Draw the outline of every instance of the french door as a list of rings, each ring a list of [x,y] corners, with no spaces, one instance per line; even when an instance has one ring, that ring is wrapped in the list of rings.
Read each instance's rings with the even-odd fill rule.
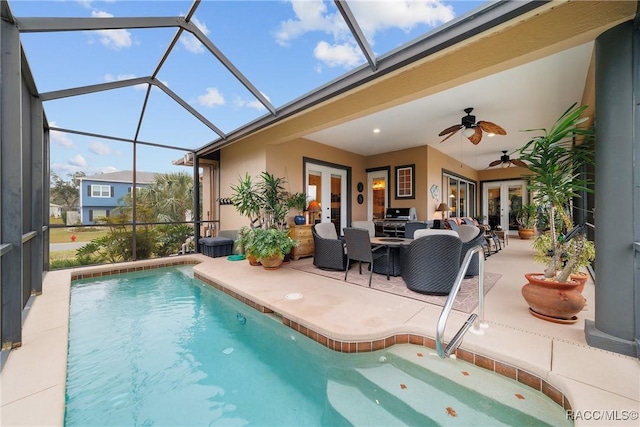
[[[524,204],[528,203],[527,184],[525,180],[515,180],[511,181],[505,181],[484,183],[483,200],[483,212],[486,213],[488,224],[494,229],[499,225],[503,230],[514,231],[518,231],[518,225],[516,220],[516,216],[519,208]]]
[[[309,162],[305,162],[305,167],[306,173],[307,193],[309,200],[315,199],[318,203],[319,211],[310,212],[310,218],[309,223],[312,224],[319,222],[332,222],[336,227],[337,234],[341,235],[343,228],[347,226],[347,170]]]

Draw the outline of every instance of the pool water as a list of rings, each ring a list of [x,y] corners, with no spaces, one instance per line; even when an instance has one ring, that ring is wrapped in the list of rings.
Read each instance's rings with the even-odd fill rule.
[[[192,266],[185,266],[75,281],[72,286],[65,422],[69,426],[110,425],[234,426],[451,425],[569,425],[561,408],[545,396],[523,385],[459,361],[438,359],[430,349],[413,346],[395,346],[384,351],[355,355],[334,352],[282,325],[276,316],[262,314],[193,278]],[[452,377],[464,371],[474,381],[482,381],[480,389],[458,385]],[[426,370],[410,360],[417,355],[422,360],[432,358],[439,373]]]

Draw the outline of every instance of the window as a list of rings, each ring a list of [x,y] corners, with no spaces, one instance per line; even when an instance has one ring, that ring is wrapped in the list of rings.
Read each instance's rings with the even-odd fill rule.
[[[414,191],[415,184],[414,171],[415,165],[410,165],[397,166],[395,169],[396,171],[396,199],[411,199],[415,198]]]
[[[476,183],[462,177],[446,173],[443,173],[443,193],[450,210],[450,216],[455,217],[476,217]]]
[[[90,188],[90,193],[89,193],[91,197],[106,198],[112,197],[112,187],[107,185],[91,185]]]
[[[89,221],[93,221],[96,219],[109,217],[110,212],[109,210],[101,209],[92,209],[94,210],[89,210]]]

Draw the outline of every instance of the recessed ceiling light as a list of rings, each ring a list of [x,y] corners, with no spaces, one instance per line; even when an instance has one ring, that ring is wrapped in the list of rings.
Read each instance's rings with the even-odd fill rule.
[[[378,128],[374,128],[376,129],[373,129],[373,133],[379,133],[382,131]]]

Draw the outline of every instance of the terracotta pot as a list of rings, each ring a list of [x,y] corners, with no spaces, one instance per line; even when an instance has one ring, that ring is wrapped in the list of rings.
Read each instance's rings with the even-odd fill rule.
[[[522,294],[532,310],[532,314],[547,320],[560,323],[572,323],[578,320],[575,315],[581,311],[586,303],[585,299],[577,289],[579,283],[576,281],[564,282],[558,282],[551,280],[544,280],[544,275],[540,273],[532,273],[524,275],[530,283],[524,285],[522,289]]]
[[[246,259],[248,260],[250,265],[254,266],[258,266],[262,264],[257,260],[257,258],[256,257],[248,253],[244,255],[246,255]]]
[[[576,289],[580,292],[582,293],[587,282],[588,278],[587,274],[581,273],[577,273],[575,274],[571,274],[569,279],[579,282],[579,284]]]
[[[264,269],[270,270],[279,269],[283,262],[283,260],[277,256],[272,256],[274,257],[267,258],[263,258],[261,259],[261,263]]]
[[[519,229],[518,232],[519,238],[524,240],[528,240],[532,238],[534,234],[534,229]]]

